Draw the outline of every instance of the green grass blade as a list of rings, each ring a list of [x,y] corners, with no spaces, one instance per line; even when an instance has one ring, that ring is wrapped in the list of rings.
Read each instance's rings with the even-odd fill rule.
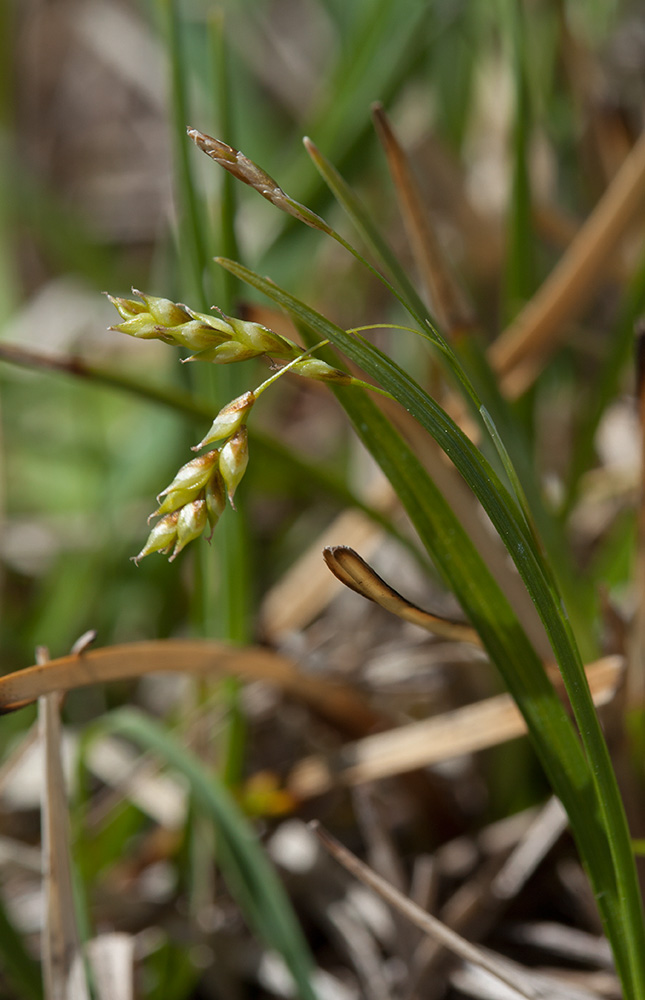
[[[475,335],[463,336],[456,348],[460,362],[466,365],[479,397],[485,402],[510,458],[548,557],[547,561],[564,599],[575,635],[585,660],[591,660],[598,655],[593,619],[588,613],[593,587],[587,580],[582,580],[571,556],[570,548],[561,523],[546,509],[527,437],[508,402],[501,394],[495,375],[488,362],[481,344]],[[493,442],[498,451],[500,444]]]
[[[307,149],[317,168],[375,258],[380,261],[395,287],[394,292],[427,337],[439,351],[439,359],[452,377],[466,402],[477,417],[481,417],[481,396],[496,424],[503,432],[505,441],[529,502],[531,510],[545,539],[556,577],[566,597],[586,656],[594,657],[596,646],[586,612],[588,608],[587,594],[582,592],[567,554],[568,550],[557,522],[545,510],[532,463],[527,458],[527,446],[507,403],[501,394],[493,373],[475,337],[471,335],[461,336],[454,352],[434,327],[433,319],[394,253],[373,222],[369,212],[330,161],[317,149],[306,142]],[[363,259],[346,241],[341,241],[359,259]],[[388,281],[381,275],[382,280],[391,288]],[[492,441],[497,450],[499,443]],[[484,422],[484,430],[490,430]]]
[[[194,290],[183,298],[194,296],[203,312],[210,307],[208,288],[208,272],[212,265],[208,246],[215,241],[207,238],[207,208],[195,182],[191,165],[192,145],[185,136],[189,123],[189,66],[177,0],[160,0],[164,18],[165,37],[171,65],[171,91],[178,191],[180,199],[179,262],[186,288]],[[228,523],[214,538],[215,559],[212,550],[200,549],[194,598],[195,626],[205,635],[218,635],[234,642],[248,641],[251,627],[252,574],[248,525],[242,499],[236,517],[226,516]],[[196,364],[192,373],[197,391],[218,401],[215,411],[242,391],[240,370],[224,370]],[[220,96],[217,112],[228,120],[227,74],[223,56],[224,41],[220,36],[222,23],[215,21],[211,34],[211,53],[216,47],[221,58],[218,67]],[[234,253],[236,248],[231,222],[234,212],[234,195],[231,186],[224,188],[223,210],[228,223],[223,230],[224,240],[220,247]],[[230,283],[223,293],[232,294]],[[225,308],[231,304],[221,298],[221,303]]]
[[[531,107],[528,77],[528,65],[527,22],[520,0],[505,0],[508,33],[512,51],[515,99],[512,146],[513,160],[513,173],[510,208],[507,226],[507,242],[505,288],[505,312],[507,321],[513,318],[535,289],[534,242],[532,227],[531,192],[529,173],[529,145],[531,137]]]
[[[620,925],[613,872],[608,858],[606,836],[600,820],[588,767],[572,728],[533,650],[509,606],[443,497],[420,464],[375,405],[361,392],[336,390],[336,394],[348,414],[357,433],[390,480],[422,540],[478,632],[524,716],[538,755],[553,787],[570,814],[582,857],[595,859],[589,867],[599,906],[609,932],[613,937]],[[591,824],[595,829],[586,829],[592,816]]]
[[[241,497],[236,515],[227,510],[221,532],[216,532],[214,542],[218,556],[220,583],[216,605],[210,609],[212,631],[235,643],[248,643],[252,634],[253,588],[252,540],[244,501]],[[223,12],[212,14],[209,20],[209,46],[214,72],[212,99],[214,116],[217,120],[217,131],[230,137],[234,141],[229,73],[229,60]],[[223,171],[219,201],[219,216],[214,227],[213,242],[218,252],[238,257],[239,253],[234,224],[237,207],[237,188],[231,175]],[[216,397],[222,404],[238,397],[248,388],[248,373],[242,365],[220,366],[197,365],[199,380],[208,379]],[[239,775],[242,757],[244,722],[237,703],[237,681],[232,681],[225,686],[232,715],[227,740],[231,752],[224,754],[226,761],[225,770],[232,782]],[[226,313],[233,310],[239,282],[229,274],[216,300]],[[183,141],[186,148],[190,144],[184,133]]]
[[[530,524],[534,517],[548,542],[548,550],[556,578],[568,601],[572,617],[583,645],[585,656],[592,657],[596,654],[596,646],[588,620],[586,593],[582,593],[571,563],[566,557],[568,551],[558,524],[545,510],[532,464],[527,459],[526,443],[505,399],[501,395],[493,373],[475,337],[471,335],[461,337],[454,351],[437,330],[432,317],[392,250],[372,221],[371,215],[330,161],[306,140],[306,147],[317,168],[376,259],[381,262],[395,287],[390,286],[388,279],[376,272],[417,322],[424,335],[439,350],[439,358],[474,414],[480,419],[483,411],[480,396],[485,400],[492,420],[503,429],[508,449],[519,474],[511,473],[527,507],[525,513]],[[497,451],[501,450],[499,437],[491,434],[491,423],[484,420],[483,426]],[[348,243],[333,233],[334,237],[362,261],[361,255]],[[468,375],[463,364],[468,364]]]
[[[199,309],[205,311],[208,307],[204,284],[205,275],[209,260],[204,224],[204,213],[197,194],[197,190],[192,174],[189,145],[185,137],[188,120],[188,85],[183,43],[182,23],[178,13],[177,0],[159,0],[162,15],[165,41],[169,56],[171,75],[171,103],[177,186],[180,199],[179,225],[180,231],[180,244],[179,263],[183,270],[184,281],[199,304]]]
[[[318,171],[338,202],[352,221],[363,241],[377,260],[382,262],[393,281],[400,294],[400,300],[417,321],[424,332],[428,336],[426,319],[433,320],[427,308],[396,256],[373,222],[368,210],[329,159],[322,154],[309,140],[305,139],[305,147]],[[343,241],[343,245],[356,255],[358,259],[363,260],[350,246]]]
[[[95,732],[110,732],[130,739],[168,764],[187,780],[195,803],[212,821],[217,832],[219,857],[223,876],[249,922],[267,945],[282,955],[303,1000],[316,1000],[311,981],[313,965],[309,950],[282,884],[258,843],[256,836],[223,783],[205,768],[199,760],[158,724],[135,710],[123,709],[105,717],[97,726]]]
[[[618,887],[618,904],[624,912],[621,930],[613,919],[609,931],[627,993],[631,995],[631,982],[645,984],[645,939],[640,896],[624,809],[607,749],[591,697],[579,654],[565,611],[518,507],[490,465],[436,402],[423,391],[406,372],[362,338],[349,335],[281,289],[231,261],[219,261],[237,275],[281,305],[312,328],[318,337],[327,339],[393,395],[431,434],[451,459],[482,504],[512,557],[536,605],[558,661],[590,764],[596,791],[596,803],[603,818]],[[587,865],[603,864],[601,857],[586,855]]]

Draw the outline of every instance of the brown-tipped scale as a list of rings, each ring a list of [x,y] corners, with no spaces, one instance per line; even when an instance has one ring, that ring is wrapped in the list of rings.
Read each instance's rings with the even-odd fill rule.
[[[183,495],[183,503],[188,503],[195,499],[210,477],[218,458],[218,450],[216,449],[193,459],[180,468],[171,484],[158,495],[158,500],[170,494],[175,493]]]
[[[179,511],[177,521],[177,538],[175,546],[169,561],[172,562],[187,544],[201,535],[207,523],[207,511],[205,499],[198,499],[186,505]]]
[[[235,510],[233,498],[238,485],[242,479],[248,463],[248,434],[246,426],[242,426],[225,444],[220,451],[219,467],[226,489],[229,501]]]
[[[144,546],[136,556],[132,557],[132,561],[137,565],[142,558],[154,552],[166,552],[176,543],[177,537],[177,523],[179,516],[179,511],[175,511],[162,518],[152,529]]]
[[[214,442],[231,436],[245,424],[249,413],[255,401],[255,395],[252,391],[248,391],[230,402],[219,411],[209,431],[199,444],[195,446],[192,450],[196,451]]]

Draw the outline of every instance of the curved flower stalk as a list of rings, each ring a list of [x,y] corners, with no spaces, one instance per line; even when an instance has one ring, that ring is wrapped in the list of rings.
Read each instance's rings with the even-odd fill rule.
[[[219,446],[194,458],[179,469],[173,480],[157,497],[158,506],[148,519],[159,518],[142,549],[132,560],[136,563],[153,552],[169,555],[172,562],[188,543],[198,537],[210,526],[209,542],[228,501],[235,510],[234,495],[245,473],[249,457],[247,419],[259,395],[288,370],[302,377],[346,386],[366,384],[312,356],[310,351],[304,351],[290,340],[259,324],[223,315],[210,315],[196,312],[186,305],[133,290],[140,301],[107,295],[124,321],[110,328],[141,339],[155,339],[194,351],[185,361],[203,361],[219,364],[227,364],[264,355],[288,361],[254,391],[248,391],[227,404],[219,411],[206,435],[192,450],[199,451],[218,442]]]

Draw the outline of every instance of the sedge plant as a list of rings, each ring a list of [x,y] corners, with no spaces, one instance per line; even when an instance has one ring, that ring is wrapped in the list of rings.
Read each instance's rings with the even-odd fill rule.
[[[229,258],[217,261],[227,272],[265,295],[288,314],[304,339],[306,350],[260,324],[202,311],[143,293],[136,299],[112,298],[123,322],[114,328],[141,339],[156,339],[193,351],[187,361],[228,365],[261,356],[283,366],[259,386],[224,404],[196,448],[201,454],[186,463],[158,497],[157,520],[135,561],[159,551],[172,559],[209,528],[211,535],[228,499],[231,506],[248,462],[247,422],[259,396],[287,372],[328,383],[360,438],[384,471],[437,569],[459,601],[525,719],[532,743],[553,790],[565,807],[580,854],[590,880],[627,1000],[645,996],[645,925],[630,836],[623,803],[603,733],[590,694],[577,641],[567,614],[560,584],[541,541],[537,513],[514,463],[512,440],[506,444],[500,429],[508,427],[509,417],[502,394],[494,387],[483,400],[465,363],[441,333],[412,283],[344,180],[310,142],[306,146],[325,181],[354,222],[381,267],[379,271],[312,210],[292,199],[265,171],[229,145],[190,128],[192,141],[217,163],[291,217],[337,241],[379,277],[407,311],[417,333],[426,340],[452,384],[478,422],[482,441],[489,444],[490,461],[422,385],[357,331],[346,331],[282,288]],[[573,716],[568,714],[526,632],[450,506],[407,443],[370,395],[374,388],[399,403],[442,448],[480,502],[507,549],[539,613],[568,695]],[[328,343],[370,379],[370,384],[345,372],[337,355],[312,356]]]

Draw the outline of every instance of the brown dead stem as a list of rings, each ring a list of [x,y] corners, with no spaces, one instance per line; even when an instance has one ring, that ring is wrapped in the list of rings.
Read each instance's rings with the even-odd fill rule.
[[[80,1000],[90,1000],[83,964],[78,961],[80,950],[80,936],[77,924],[71,870],[70,839],[67,797],[61,757],[60,701],[56,693],[40,694],[39,701],[39,723],[44,755],[45,773],[43,784],[41,814],[43,869],[45,906],[42,943],[44,992],[47,1000],[65,1000],[72,995]],[[34,670],[46,670],[48,666],[48,653],[42,647],[37,653],[38,666]]]
[[[352,875],[375,892],[423,932],[461,959],[487,971],[499,981],[529,1000],[537,1000],[541,995],[526,979],[520,966],[495,957],[491,953],[471,944],[432,915],[424,911],[377,874],[362,862],[316,822],[311,825],[328,853]]]
[[[633,222],[635,216],[645,200],[645,133],[643,133],[592,213],[578,232],[569,248],[551,274],[505,332],[494,343],[488,352],[491,364],[501,377],[503,391],[512,398],[517,397],[530,386],[546,360],[564,339],[567,325],[590,301],[618,243]]]
[[[451,268],[448,263],[428,217],[428,210],[420,191],[407,157],[402,148],[381,105],[376,103],[372,110],[373,123],[386,155],[408,239],[422,280],[428,291],[436,317],[446,336],[455,337],[474,326],[474,318]]]
[[[79,655],[67,656],[28,668],[0,678],[0,712],[13,711],[51,692],[62,692],[90,685],[130,679],[157,672],[177,672],[205,676],[237,676],[245,680],[259,680],[273,683],[286,693],[303,701],[320,714],[347,732],[366,733],[381,725],[384,720],[369,708],[360,694],[347,685],[304,675],[291,660],[259,647],[233,648],[219,642],[173,639],[119,645],[86,651]]]
[[[333,755],[314,755],[300,761],[292,770],[287,780],[287,790],[296,797],[303,799],[314,797],[337,785],[351,786],[403,773],[510,741],[526,734],[526,723],[509,694],[502,694],[428,719],[376,734],[346,745]],[[611,656],[598,661],[587,668],[587,676],[596,706],[607,703],[613,697],[623,669],[622,657]]]

